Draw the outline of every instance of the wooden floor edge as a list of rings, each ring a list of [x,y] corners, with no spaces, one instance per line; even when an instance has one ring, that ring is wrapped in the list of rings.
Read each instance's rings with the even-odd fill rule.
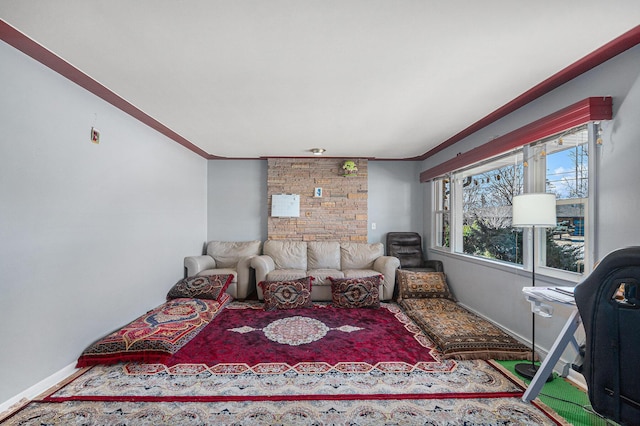
[[[27,398],[22,398],[22,399],[13,404],[0,414],[0,423],[4,422],[7,419],[12,416],[23,408],[32,401]]]
[[[63,387],[93,367],[85,367],[80,369],[79,369],[56,384],[46,390],[32,399],[27,398],[23,398],[16,402],[0,413],[0,423],[5,421],[33,401],[37,401],[46,398],[56,392]]]
[[[91,366],[89,367],[83,367],[79,369],[59,382],[49,388],[34,398],[32,400],[42,400],[50,396],[59,390],[78,377],[82,375],[87,371],[94,367]]]

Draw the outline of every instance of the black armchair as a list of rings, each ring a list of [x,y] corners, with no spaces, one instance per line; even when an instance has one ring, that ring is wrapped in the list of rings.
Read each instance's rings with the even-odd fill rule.
[[[630,247],[612,252],[605,257],[587,278],[575,287],[575,299],[584,327],[586,336],[584,357],[581,371],[587,382],[589,399],[595,411],[608,418],[625,425],[638,424],[640,417],[640,338],[638,327],[640,320],[640,247]]]
[[[444,271],[442,262],[438,260],[426,260],[422,248],[421,235],[415,232],[388,232],[386,239],[386,247],[387,255],[397,257],[400,261],[400,269],[415,271],[442,272]]]

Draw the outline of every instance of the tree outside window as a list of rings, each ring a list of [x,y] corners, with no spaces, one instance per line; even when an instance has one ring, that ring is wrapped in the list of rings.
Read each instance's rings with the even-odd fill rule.
[[[521,162],[517,164],[499,167],[465,177],[462,184],[463,192],[463,253],[519,264],[522,264],[522,233],[512,228],[512,200],[514,196],[523,192],[523,167]]]

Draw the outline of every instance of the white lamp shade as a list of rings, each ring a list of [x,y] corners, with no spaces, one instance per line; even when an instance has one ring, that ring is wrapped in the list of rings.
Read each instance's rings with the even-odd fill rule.
[[[540,227],[553,227],[557,225],[556,212],[556,199],[555,194],[547,193],[529,193],[513,197],[512,203],[513,209],[512,222],[512,226],[517,227],[529,227],[533,226]]]

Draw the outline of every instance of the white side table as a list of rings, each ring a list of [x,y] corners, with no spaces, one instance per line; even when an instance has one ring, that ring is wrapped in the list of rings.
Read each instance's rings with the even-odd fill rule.
[[[574,347],[576,351],[579,351],[579,345],[575,338],[574,334],[581,322],[580,316],[576,306],[572,295],[565,294],[556,290],[559,287],[526,287],[522,289],[527,300],[531,302],[533,312],[548,317],[552,315],[554,309],[549,304],[559,304],[568,306],[572,306],[573,310],[540,367],[529,385],[522,398],[523,401],[529,402],[536,398],[568,344],[571,343]],[[562,286],[558,289],[565,289]]]

